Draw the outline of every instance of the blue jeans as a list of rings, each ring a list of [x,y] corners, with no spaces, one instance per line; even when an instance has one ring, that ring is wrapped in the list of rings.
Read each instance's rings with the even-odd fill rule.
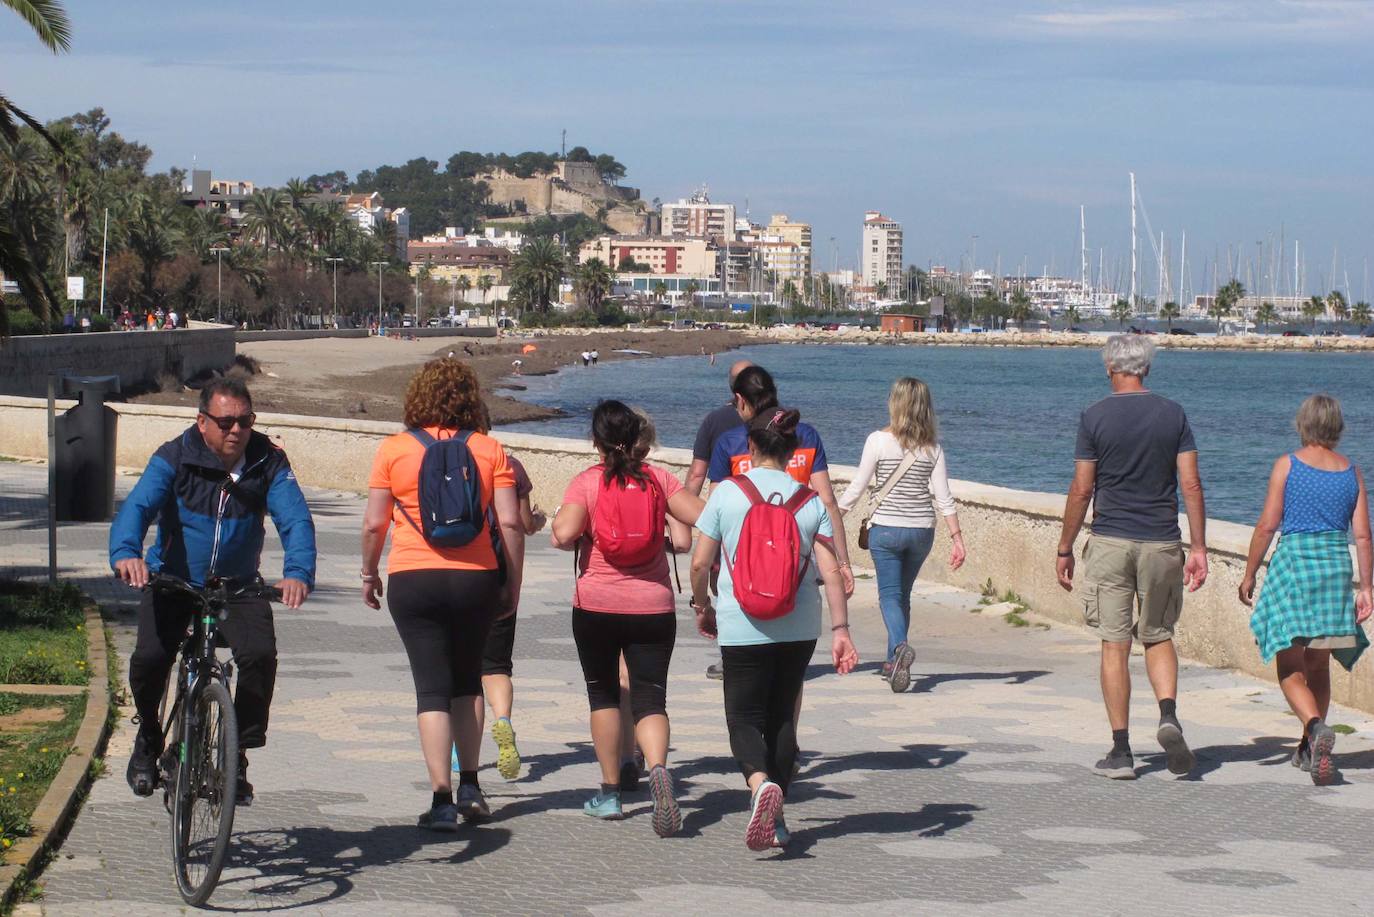
[[[935,533],[934,528],[914,528],[872,525],[869,530],[869,548],[876,571],[881,615],[888,633],[887,660],[892,661],[897,646],[906,641],[910,622],[910,600],[912,588],[922,565],[932,549]]]

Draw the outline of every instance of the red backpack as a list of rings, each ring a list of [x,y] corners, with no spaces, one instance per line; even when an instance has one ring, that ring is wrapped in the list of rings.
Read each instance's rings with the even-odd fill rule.
[[[810,557],[802,552],[802,537],[795,515],[816,493],[802,485],[785,501],[775,491],[766,500],[752,481],[742,474],[729,478],[751,502],[740,531],[733,563],[726,552],[721,552],[732,577],[734,595],[745,615],[761,620],[772,620],[789,614],[795,607],[796,595],[809,567]]]
[[[595,544],[609,563],[620,568],[642,566],[651,562],[664,551],[664,531],[667,508],[667,500],[663,489],[646,466],[642,466],[650,486],[646,488],[642,482],[628,477],[623,484],[613,477],[608,483],[603,472],[599,477],[597,498],[591,528]]]

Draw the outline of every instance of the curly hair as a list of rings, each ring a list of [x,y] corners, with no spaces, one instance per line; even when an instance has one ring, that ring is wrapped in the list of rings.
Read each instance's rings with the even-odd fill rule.
[[[475,372],[466,364],[456,359],[443,358],[429,361],[411,380],[406,391],[404,410],[404,423],[407,428],[433,426],[481,432],[486,429],[484,404],[481,397],[480,384]]]

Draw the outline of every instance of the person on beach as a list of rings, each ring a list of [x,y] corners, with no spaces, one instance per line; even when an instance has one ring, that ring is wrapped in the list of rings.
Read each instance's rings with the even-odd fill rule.
[[[663,544],[664,525],[671,519],[685,527],[695,523],[702,506],[700,498],[686,491],[670,472],[643,462],[635,454],[643,430],[640,418],[621,401],[601,401],[592,414],[592,440],[602,460],[570,481],[552,524],[552,545],[576,552],[572,629],[587,686],[591,735],[601,773],[601,788],[586,801],[583,811],[598,819],[621,819],[620,769],[622,762],[621,691],[618,662],[623,654],[628,672],[635,734],[649,770],[654,832],[664,837],[677,833],[682,824],[672,779],[666,767],[670,730],[666,707],[667,676],[676,636],[675,600]]]
[[[853,509],[871,481],[880,480],[877,503],[868,522],[867,539],[877,576],[880,610],[888,636],[887,655],[881,671],[894,693],[902,693],[909,688],[915,652],[908,641],[912,588],[934,542],[937,510],[948,526],[952,543],[950,568],[957,570],[967,557],[955,505],[948,482],[945,454],[938,441],[938,426],[929,387],[920,379],[905,376],[893,382],[888,399],[889,425],[867,436],[856,476],[838,500],[841,511],[847,513]]]
[[[388,533],[392,529],[388,562],[387,605],[407,653],[416,690],[418,732],[432,791],[431,806],[419,819],[419,827],[437,831],[457,831],[459,814],[467,821],[483,821],[491,815],[477,778],[484,712],[481,674],[487,635],[495,619],[514,614],[520,597],[525,535],[515,489],[515,476],[500,444],[482,431],[487,427],[478,378],[470,367],[458,360],[439,359],[428,362],[412,379],[405,395],[404,431],[383,440],[374,459],[362,532],[362,592],[365,605],[377,609],[384,592],[378,566]],[[440,478],[449,462],[476,468],[474,518],[466,520],[478,528],[474,537],[456,546],[423,529],[421,474],[429,481]],[[450,750],[456,740],[460,765],[460,782],[456,804],[452,789]],[[452,491],[441,483],[443,496],[452,498]]]
[[[813,560],[824,584],[832,634],[831,658],[838,673],[847,675],[857,663],[857,653],[850,638],[845,586],[841,577],[830,514],[815,493],[796,480],[788,467],[800,446],[798,411],[775,408],[750,418],[747,429],[750,467],[715,487],[696,524],[700,533],[691,563],[692,605],[700,634],[719,640],[724,672],[724,706],[731,749],[751,793],[750,816],[746,830],[746,845],[755,851],[784,846],[790,841],[782,807],[797,764],[797,712],[806,671],[815,649],[821,625],[819,597],[808,571]],[[790,612],[766,619],[746,613],[739,595],[749,595],[747,584],[738,590],[734,578],[739,569],[746,516],[764,500],[791,512],[801,556],[786,561],[798,564]],[[718,552],[727,560],[719,573],[719,596],[713,608],[709,585]]]
[[[1208,578],[1204,498],[1194,437],[1182,407],[1144,388],[1155,349],[1147,336],[1121,334],[1110,336],[1102,352],[1112,394],[1088,407],[1080,416],[1075,453],[1075,471],[1066,502],[1056,564],[1057,580],[1066,591],[1072,591],[1075,571],[1074,545],[1091,502],[1094,512],[1090,538],[1083,548],[1085,621],[1101,638],[1100,682],[1112,734],[1112,748],[1095,766],[1095,774],[1128,781],[1137,777],[1129,741],[1130,653],[1133,637],[1144,645],[1146,670],[1161,711],[1156,737],[1166,753],[1169,772],[1179,775],[1190,772],[1195,760],[1184,739],[1176,709],[1178,661],[1172,634],[1182,611],[1183,587],[1195,592]],[[1178,521],[1178,493],[1181,488],[1188,520],[1190,544],[1185,556]]]
[[[1333,783],[1339,775],[1332,758],[1336,734],[1326,722],[1331,693],[1329,667],[1332,656],[1349,672],[1370,642],[1361,625],[1374,611],[1374,594],[1371,590],[1371,531],[1366,489],[1360,469],[1335,449],[1345,428],[1339,401],[1319,393],[1304,400],[1295,418],[1301,448],[1276,459],[1271,472],[1264,506],[1254,530],[1238,598],[1254,610],[1249,623],[1265,662],[1277,658],[1277,678],[1287,701],[1304,728],[1291,763],[1308,772],[1314,785]],[[1255,604],[1256,574],[1276,532],[1281,536],[1270,562],[1259,599]],[[1353,529],[1359,572],[1359,589],[1352,594],[1352,574],[1348,536]]]
[[[584,350],[580,355],[581,357],[583,366],[586,367],[590,365],[591,359],[591,355],[589,351]]]
[[[590,353],[591,364],[594,366],[597,365],[599,358],[599,351],[593,349]]]
[[[686,490],[699,496],[706,480],[708,467],[717,442],[723,433],[740,425],[740,416],[732,395],[731,400],[708,413],[699,426],[694,442],[691,462],[685,483]],[[738,374],[754,364],[748,360],[738,360],[729,369],[729,382],[732,387]],[[712,663],[706,670],[707,677],[718,680],[723,677],[720,663]]]

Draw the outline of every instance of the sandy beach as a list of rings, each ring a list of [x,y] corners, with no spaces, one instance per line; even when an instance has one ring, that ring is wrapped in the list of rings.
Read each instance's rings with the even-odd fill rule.
[[[542,375],[581,363],[582,351],[596,349],[602,362],[663,356],[721,353],[755,339],[740,331],[614,331],[568,332],[534,332],[495,339],[462,337],[403,340],[387,338],[328,338],[292,341],[266,341],[241,344],[237,351],[258,361],[259,373],[248,379],[258,411],[396,421],[402,420],[405,387],[417,368],[428,360],[452,353],[472,364],[482,382],[495,425],[551,417],[556,412],[518,400],[521,387],[512,362],[520,359],[523,376]],[[146,403],[195,405],[199,393],[186,391],[144,394],[130,400]]]

